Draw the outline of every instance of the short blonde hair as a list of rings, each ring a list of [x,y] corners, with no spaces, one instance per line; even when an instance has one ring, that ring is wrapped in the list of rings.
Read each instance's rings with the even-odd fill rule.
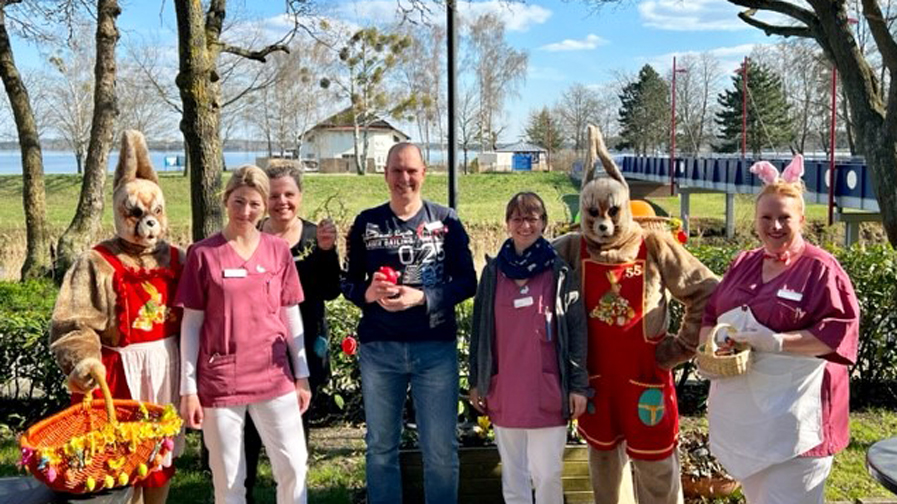
[[[266,209],[267,210],[268,199],[269,195],[269,179],[264,170],[254,165],[247,164],[240,167],[234,171],[226,186],[223,196],[223,202],[226,207],[229,196],[236,190],[242,187],[248,187],[253,189],[260,193]]]
[[[780,197],[789,197],[797,199],[799,201],[801,213],[804,213],[805,205],[803,195],[805,188],[804,182],[800,180],[793,182],[788,182],[780,178],[778,178],[770,183],[765,185],[757,195],[755,203],[759,201],[763,197],[767,195],[774,195]]]

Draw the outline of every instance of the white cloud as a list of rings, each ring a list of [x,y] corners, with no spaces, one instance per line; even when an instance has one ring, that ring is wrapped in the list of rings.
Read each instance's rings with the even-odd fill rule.
[[[509,31],[525,32],[534,25],[543,24],[551,17],[552,12],[544,7],[525,3],[509,3],[499,0],[490,0],[481,2],[459,2],[459,12],[465,19],[476,18],[489,13],[495,14],[502,20]]]
[[[722,0],[645,0],[638,5],[638,10],[645,26],[672,31],[732,31],[754,29],[736,17],[743,8]],[[790,18],[762,12],[755,17],[763,21],[787,25]]]
[[[568,51],[591,50],[595,49],[599,46],[608,44],[607,40],[594,34],[589,34],[583,40],[566,39],[560,42],[552,43],[540,47],[541,50],[553,52],[564,51]]]
[[[534,25],[543,24],[553,15],[551,11],[541,6],[524,3],[508,3],[502,0],[472,1],[465,1],[458,2],[458,13],[462,21],[468,21],[488,13],[496,14],[504,23],[508,31],[525,32]],[[367,0],[365,1],[346,1],[333,8],[333,15],[363,24],[380,24],[399,20],[400,6],[407,8],[411,5],[409,0]],[[429,22],[445,24],[444,5],[430,0],[425,0],[422,4]],[[418,20],[420,11],[415,11],[411,18]]]

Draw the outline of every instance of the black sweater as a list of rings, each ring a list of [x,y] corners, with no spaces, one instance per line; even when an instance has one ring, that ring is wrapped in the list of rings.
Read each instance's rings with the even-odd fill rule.
[[[362,212],[356,219],[348,236],[347,255],[347,270],[342,286],[344,296],[363,310],[357,333],[361,342],[390,341],[454,340],[457,328],[453,307],[476,292],[476,276],[466,231],[453,210],[425,200],[418,214],[404,222],[391,211],[388,203]],[[373,275],[382,266],[389,266],[401,273],[399,283],[423,290],[426,300],[425,304],[397,312],[388,312],[376,303],[366,303],[364,295]]]

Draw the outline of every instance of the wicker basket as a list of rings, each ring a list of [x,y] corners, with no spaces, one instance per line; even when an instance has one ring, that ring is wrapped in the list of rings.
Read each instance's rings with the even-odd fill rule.
[[[172,407],[129,400],[113,400],[104,376],[100,373],[91,372],[102,390],[104,401],[94,401],[88,393],[84,401],[35,424],[21,436],[19,442],[22,453],[22,464],[38,479],[55,491],[82,494],[135,483],[160,468],[164,458],[173,448],[173,438],[180,430],[182,421]]]
[[[704,344],[699,347],[696,356],[698,370],[712,376],[736,376],[749,371],[751,351],[748,345],[736,344],[734,353],[727,355],[716,355],[717,346],[716,341],[717,333],[721,330],[734,330],[733,325],[722,323],[715,326]]]

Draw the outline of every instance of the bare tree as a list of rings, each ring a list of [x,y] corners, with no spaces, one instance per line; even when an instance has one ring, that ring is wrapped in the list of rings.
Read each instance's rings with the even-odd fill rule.
[[[438,138],[442,139],[442,104],[445,98],[445,90],[443,86],[443,77],[445,72],[443,51],[445,44],[446,31],[442,26],[413,25],[407,24],[403,33],[410,37],[411,42],[401,67],[403,86],[410,91],[414,98],[408,111],[414,118],[418,131],[418,137],[422,140],[425,159],[429,164],[431,154],[431,133],[435,128],[438,132]]]
[[[288,51],[286,44],[301,27],[300,16],[308,6],[309,0],[287,0],[285,9],[293,24],[283,39],[258,49],[250,49],[225,42],[221,37],[227,10],[227,0],[210,0],[205,9],[199,1],[175,1],[180,65],[176,81],[181,95],[183,115],[180,127],[184,135],[191,178],[192,230],[194,240],[199,240],[219,230],[222,225],[222,213],[218,193],[220,187],[223,162],[221,136],[221,110],[223,106],[219,60],[223,52],[264,63],[269,55],[278,51]]]
[[[26,20],[33,19],[45,19],[46,14],[37,2],[22,2],[22,0],[0,0],[0,73],[13,114],[22,158],[23,180],[23,202],[25,215],[27,244],[26,256],[21,272],[22,279],[49,276],[52,271],[49,239],[46,220],[46,195],[43,177],[42,155],[38,131],[29,95],[15,61],[8,28],[8,24],[18,27],[22,35],[34,37],[39,35],[39,30]],[[18,19],[9,17],[8,7],[20,3],[21,15]],[[41,16],[36,18],[30,16]]]
[[[77,174],[83,174],[83,166],[89,144],[93,103],[93,69],[95,65],[95,43],[90,37],[91,27],[85,23],[77,27],[78,34],[68,40],[65,52],[53,55],[49,60],[57,75],[52,80],[51,94],[53,103],[50,114],[54,129],[62,138],[72,151],[75,157]]]
[[[595,90],[580,83],[574,83],[564,91],[555,108],[561,119],[564,135],[572,140],[574,148],[577,152],[582,151],[586,144],[586,125],[598,122],[600,103],[598,94]]]
[[[461,91],[458,105],[455,111],[457,115],[457,120],[458,142],[463,152],[463,170],[464,174],[468,174],[468,153],[471,149],[480,129],[478,124],[479,116],[479,105],[477,102],[477,93],[469,87]]]
[[[509,45],[505,38],[505,25],[497,15],[490,13],[478,17],[471,25],[468,46],[469,63],[465,66],[473,71],[479,94],[480,116],[478,122],[480,129],[478,136],[482,151],[487,145],[494,150],[500,131],[504,128],[499,127],[496,120],[503,112],[506,98],[517,95],[520,86],[525,80],[528,63],[528,56],[526,52],[516,50]]]
[[[267,140],[269,158],[276,153],[283,158],[289,152],[298,154],[301,147],[301,134],[313,125],[322,115],[323,106],[326,102],[325,93],[315,81],[315,76],[323,72],[327,54],[323,45],[305,38],[297,38],[291,45],[289,54],[281,53],[273,54],[271,64],[265,66],[263,71],[272,74],[265,79],[272,83],[246,97],[248,106],[244,108],[246,121]]]
[[[897,171],[893,170],[897,162],[897,86],[885,86],[868,58],[861,49],[849,22],[848,0],[809,0],[800,3],[781,0],[728,0],[733,4],[749,8],[738,15],[743,21],[771,35],[802,37],[815,40],[837,69],[849,101],[858,143],[869,167],[883,218],[883,225],[891,244],[897,244]],[[893,82],[897,69],[897,42],[891,29],[891,20],[886,17],[878,0],[861,0],[861,21],[866,23],[882,59],[888,81]],[[775,12],[791,19],[794,24],[781,25],[760,21],[754,16],[760,10]]]
[[[721,77],[719,62],[709,52],[696,55],[683,55],[677,65],[677,69],[685,70],[676,77],[676,88],[677,138],[681,138],[679,144],[683,152],[689,155],[695,155],[708,145],[713,136],[714,98],[719,90]]]

